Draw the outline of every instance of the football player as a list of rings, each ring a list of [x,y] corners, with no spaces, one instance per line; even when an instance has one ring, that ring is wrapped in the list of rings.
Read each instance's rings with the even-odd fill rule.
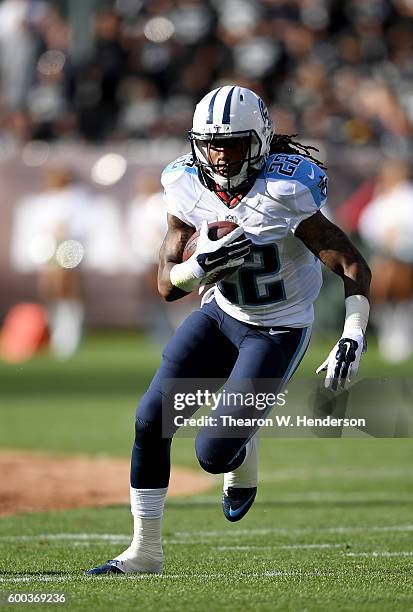
[[[162,380],[184,378],[225,378],[230,382],[245,379],[273,379],[281,389],[296,370],[308,347],[313,319],[313,305],[322,284],[320,261],[343,279],[346,315],[342,336],[317,371],[326,370],[325,387],[344,388],[356,374],[365,344],[364,338],[369,312],[368,296],[371,274],[366,262],[344,233],[324,216],[320,210],[327,201],[327,178],[322,165],[310,155],[310,149],[286,136],[275,135],[269,114],[261,98],[248,89],[236,86],[223,86],[209,93],[197,105],[190,134],[192,153],[179,158],[164,169],[162,177],[168,214],[168,229],[160,254],[158,285],[161,296],[168,301],[176,300],[208,284],[208,277],[228,268],[228,275],[205,294],[200,309],[190,314],[165,348],[161,365],[137,409],[131,465],[131,508],[135,524],[131,545],[114,559],[88,571],[88,575],[116,573],[161,573],[163,565],[161,524],[170,471],[170,449],[172,437],[162,437]],[[257,485],[257,444],[254,428],[243,437],[216,437],[207,424],[198,433],[195,444],[198,461],[207,472],[224,474],[223,512],[228,520],[235,521],[243,517],[254,501]],[[209,240],[207,223],[218,220],[233,220],[240,226],[217,241]],[[182,256],[187,241],[198,228],[200,233],[194,254],[183,263]],[[225,415],[228,408],[219,404],[214,415]]]

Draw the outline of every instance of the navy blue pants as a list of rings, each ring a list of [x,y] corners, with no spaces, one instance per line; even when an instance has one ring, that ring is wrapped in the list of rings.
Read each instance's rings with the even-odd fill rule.
[[[162,419],[163,381],[176,378],[211,379],[228,379],[228,383],[241,379],[277,379],[279,388],[291,377],[305,353],[310,339],[311,328],[271,328],[283,332],[270,336],[268,327],[258,329],[237,320],[223,312],[214,300],[188,316],[164,349],[162,362],[136,412],[135,437],[131,462],[131,485],[135,488],[162,488],[168,486],[170,471],[170,450],[172,437],[162,437]],[[231,438],[215,438],[207,426],[199,431],[195,444],[197,458],[202,468],[211,473],[225,473],[237,468],[245,458],[245,446],[254,431],[243,437]],[[225,414],[225,407],[218,406],[215,415]]]

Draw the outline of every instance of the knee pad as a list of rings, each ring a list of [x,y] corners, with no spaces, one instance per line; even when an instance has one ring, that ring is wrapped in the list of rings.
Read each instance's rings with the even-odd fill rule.
[[[241,465],[244,460],[246,452],[244,446],[240,452],[238,440],[223,438],[221,439],[204,437],[198,434],[195,443],[196,456],[201,467],[207,472],[213,474],[218,474],[232,471]]]
[[[143,442],[145,439],[157,437],[157,433],[159,433],[159,427],[156,427],[156,425],[137,416],[135,420],[135,440]]]

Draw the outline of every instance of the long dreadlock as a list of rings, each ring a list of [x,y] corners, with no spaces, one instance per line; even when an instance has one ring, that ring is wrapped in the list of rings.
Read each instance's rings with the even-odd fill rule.
[[[295,134],[290,135],[284,134],[275,134],[272,139],[270,149],[270,154],[276,153],[297,154],[305,157],[318,165],[321,169],[326,170],[326,166],[319,160],[311,155],[310,151],[314,151],[319,152],[318,148],[308,145],[304,145],[292,139],[298,136]]]

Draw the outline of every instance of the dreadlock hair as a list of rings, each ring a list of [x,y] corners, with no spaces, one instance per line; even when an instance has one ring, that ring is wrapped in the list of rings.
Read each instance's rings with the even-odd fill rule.
[[[314,151],[319,152],[318,148],[308,145],[304,145],[292,139],[298,136],[295,134],[290,135],[284,134],[275,134],[272,139],[270,147],[270,154],[276,153],[297,154],[305,157],[318,165],[321,169],[326,170],[326,166],[319,160],[311,155],[310,151]]]

